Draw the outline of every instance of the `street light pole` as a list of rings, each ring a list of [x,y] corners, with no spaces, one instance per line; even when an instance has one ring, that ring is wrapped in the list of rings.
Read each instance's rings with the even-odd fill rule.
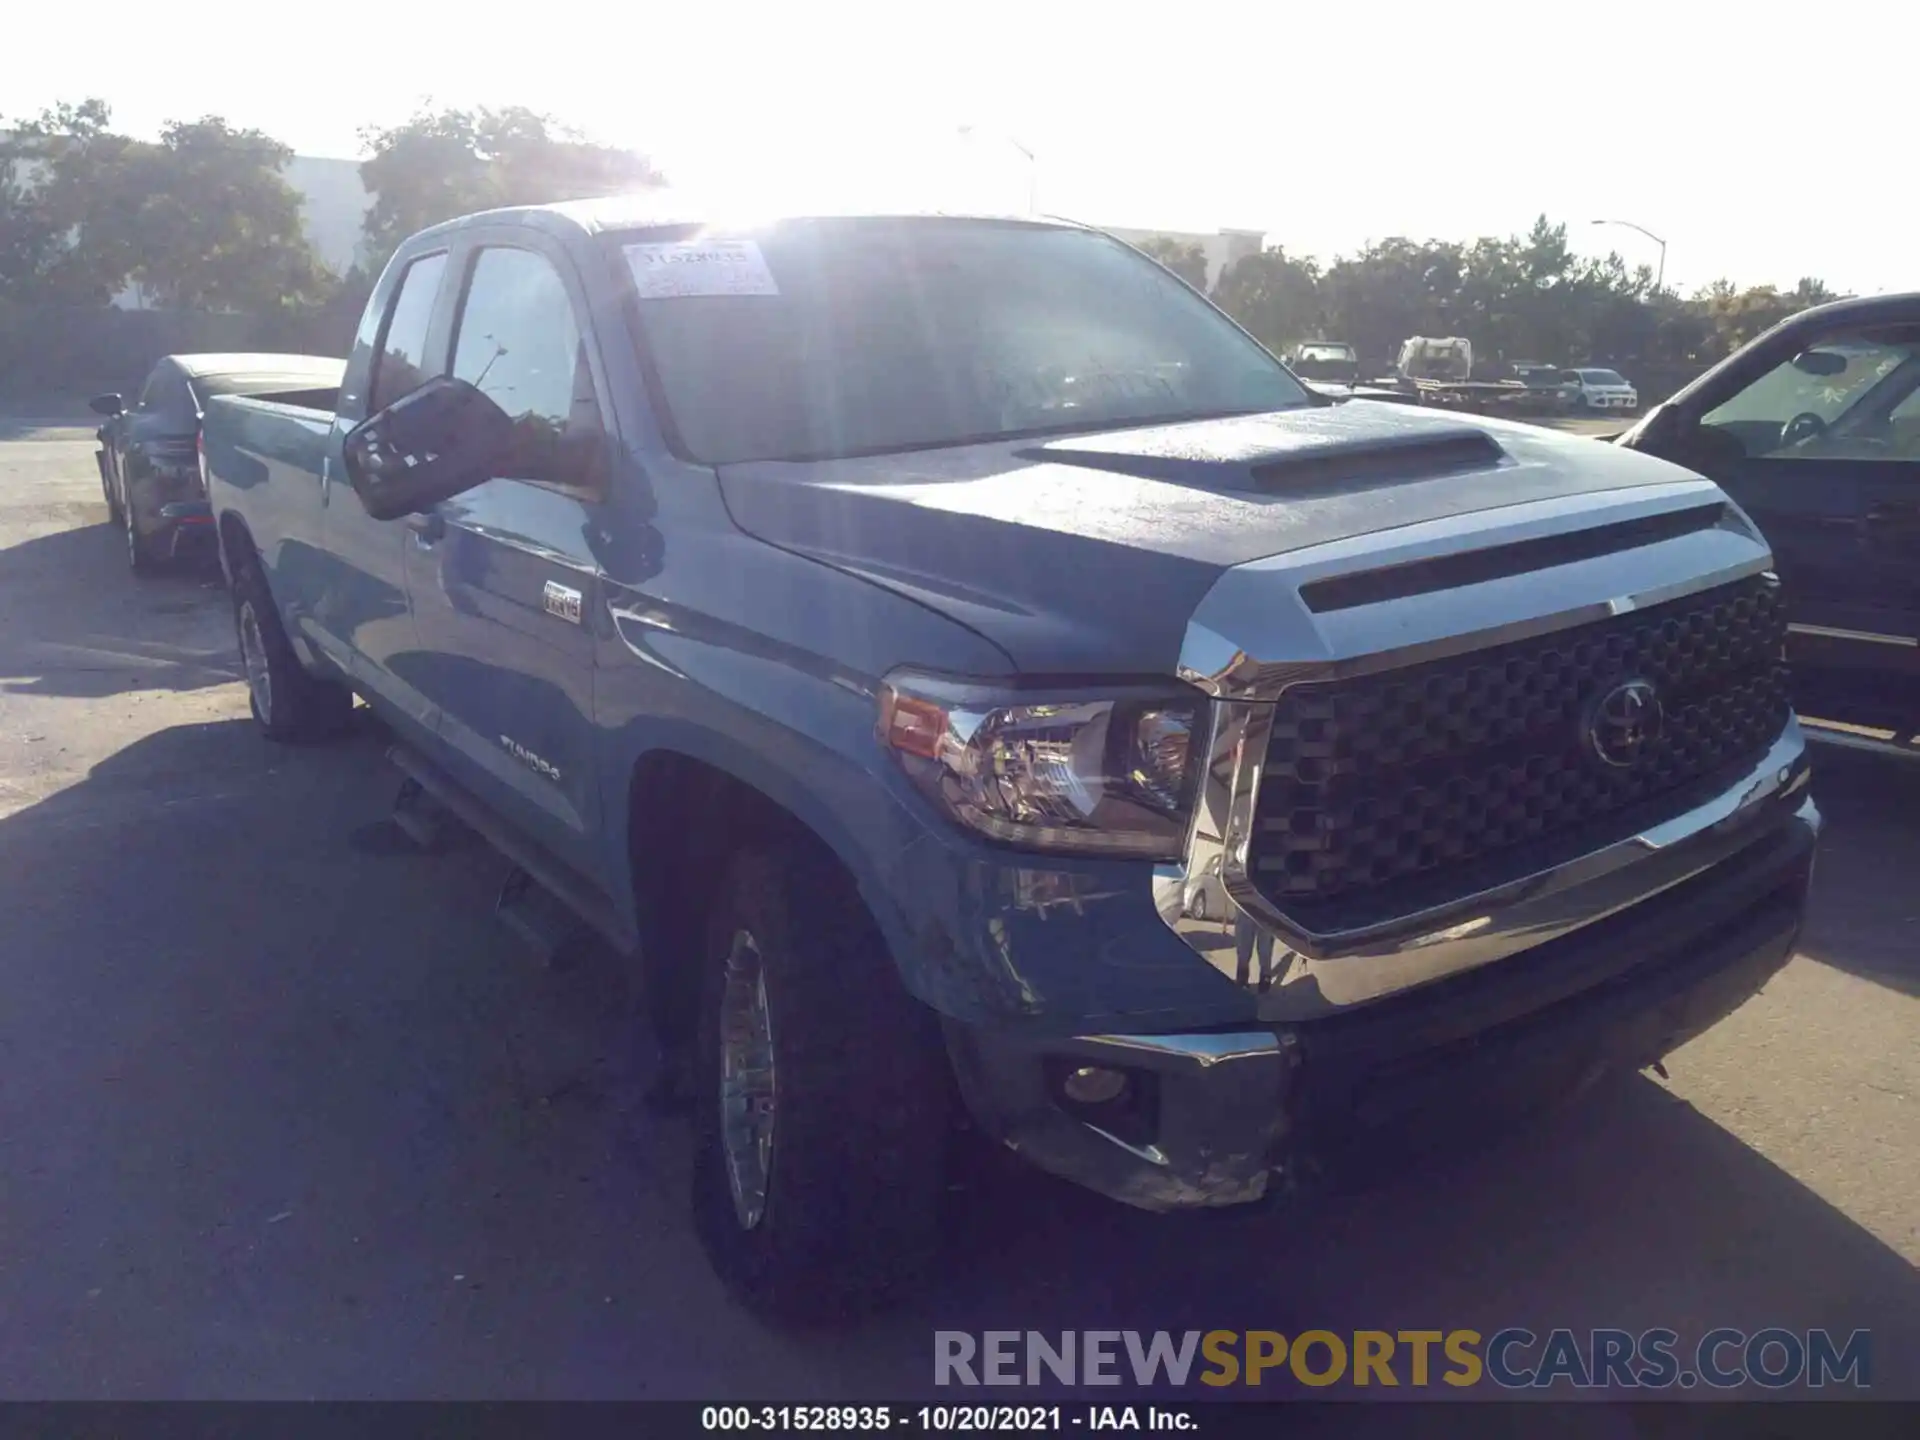
[[[1631,229],[1654,241],[1659,246],[1659,256],[1656,280],[1656,294],[1663,288],[1664,274],[1664,266],[1667,244],[1665,240],[1639,224],[1623,220],[1596,219],[1590,222],[1594,225],[1616,225]]]

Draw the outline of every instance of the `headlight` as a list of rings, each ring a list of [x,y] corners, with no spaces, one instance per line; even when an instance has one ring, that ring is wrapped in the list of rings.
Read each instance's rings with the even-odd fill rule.
[[[1184,841],[1199,752],[1205,742],[1206,701],[1189,691],[1138,690],[1016,692],[1005,688],[898,672],[881,689],[879,735],[921,790],[959,823],[1007,844],[1052,852],[1165,859],[1177,858]]]

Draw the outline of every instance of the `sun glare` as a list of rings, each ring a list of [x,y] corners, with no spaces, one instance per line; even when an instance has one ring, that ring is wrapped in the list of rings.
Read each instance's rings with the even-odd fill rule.
[[[763,133],[706,132],[701,146],[659,156],[676,188],[699,196],[710,214],[738,219],[808,212],[927,210],[1025,214],[1031,192],[1030,162],[1020,149],[988,131],[869,128],[857,132],[824,133],[770,147]]]

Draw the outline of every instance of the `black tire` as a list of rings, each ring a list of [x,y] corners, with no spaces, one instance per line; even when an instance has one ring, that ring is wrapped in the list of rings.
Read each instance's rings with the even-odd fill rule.
[[[354,696],[344,685],[312,676],[302,667],[287,638],[276,606],[257,565],[245,564],[237,574],[233,591],[236,629],[254,717],[267,739],[288,742],[322,739],[339,733],[350,723]]]
[[[707,929],[694,1066],[695,1151],[692,1180],[694,1223],[713,1266],[734,1296],[762,1318],[785,1323],[815,1323],[870,1311],[915,1285],[935,1259],[946,1168],[950,1083],[937,1023],[904,989],[883,940],[845,872],[810,840],[737,851],[726,865]],[[737,1198],[724,1138],[722,1005],[741,934],[753,941],[770,1019],[772,1065],[768,1105],[773,1115],[761,1214],[750,1223]]]
[[[130,498],[124,506],[120,518],[125,539],[129,568],[135,576],[152,576],[163,568],[163,558],[155,551],[149,538],[140,534],[135,517],[135,508]]]

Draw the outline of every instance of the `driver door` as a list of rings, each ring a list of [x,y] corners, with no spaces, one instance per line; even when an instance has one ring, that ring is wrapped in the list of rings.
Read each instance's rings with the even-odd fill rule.
[[[1791,354],[1742,383],[1692,397],[1693,422],[1679,427],[1671,456],[1720,483],[1759,525],[1773,549],[1797,632],[1796,659],[1812,665],[1920,671],[1920,334],[1912,326],[1867,328],[1858,325],[1802,336]]]

